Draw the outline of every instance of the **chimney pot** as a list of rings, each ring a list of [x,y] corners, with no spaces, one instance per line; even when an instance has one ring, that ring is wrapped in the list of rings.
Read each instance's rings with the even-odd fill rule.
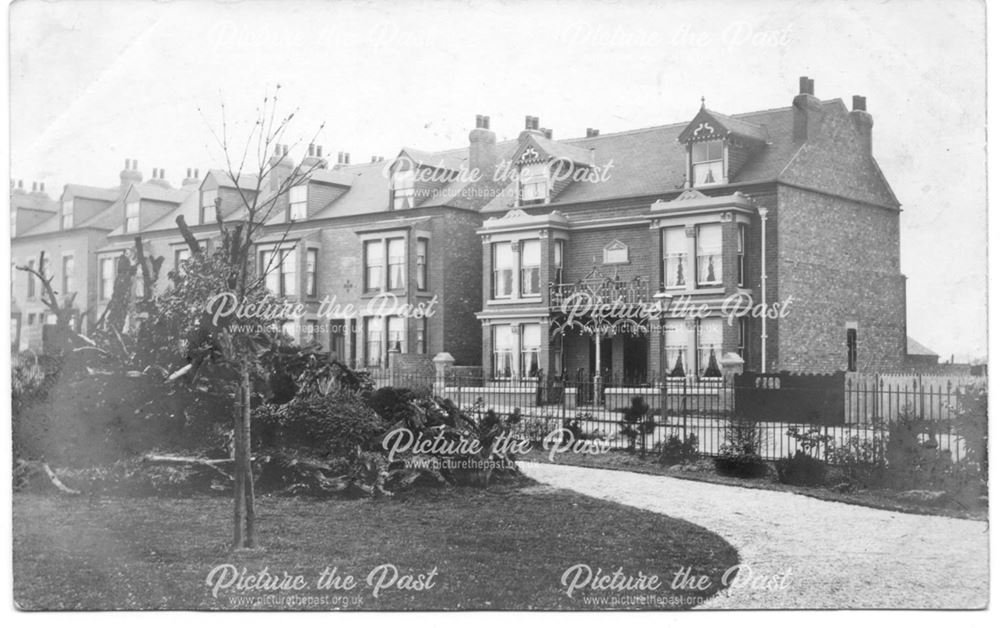
[[[321,158],[323,153],[321,144],[316,146],[315,155],[316,157]]]
[[[806,76],[801,76],[799,80],[799,94],[805,94],[814,95],[812,89],[813,86],[811,80]]]
[[[866,97],[858,95],[854,95],[852,99],[852,109],[856,111],[866,111]]]
[[[45,190],[45,186],[44,182],[40,182],[39,186],[39,190],[40,192],[44,192]]]
[[[532,129],[532,125],[533,119],[531,116],[526,116],[525,119],[525,130],[530,130]]]
[[[37,182],[32,182],[32,192],[36,192],[37,190]]]
[[[490,116],[483,115],[483,128],[488,130],[490,127]]]

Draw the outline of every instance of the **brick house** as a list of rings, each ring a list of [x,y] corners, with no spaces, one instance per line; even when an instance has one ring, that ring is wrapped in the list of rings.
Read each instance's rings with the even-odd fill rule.
[[[209,171],[203,179],[186,179],[183,189],[171,191],[148,182],[131,187],[112,209],[120,214],[120,221],[98,252],[97,304],[103,308],[114,284],[115,258],[133,247],[136,235],[141,236],[146,253],[165,258],[158,290],[169,285],[168,273],[180,269],[189,252],[175,222],[182,215],[194,235],[208,251],[218,244],[214,202],[218,197],[224,219],[234,219],[243,207],[240,194],[261,194],[264,206],[273,202],[271,216],[258,238],[256,256],[258,271],[265,275],[268,288],[286,301],[305,304],[305,317],[284,323],[285,332],[299,341],[314,340],[349,363],[375,369],[386,366],[390,350],[426,356],[426,363],[439,352],[449,352],[459,364],[480,364],[480,326],[473,313],[480,310],[479,209],[495,196],[489,182],[459,176],[469,168],[493,169],[515,143],[497,143],[486,116],[478,117],[467,148],[433,153],[405,148],[393,159],[372,158],[368,163],[350,164],[350,154],[340,153],[331,167],[322,156],[322,147],[310,146],[307,155],[298,165],[287,155],[287,147],[278,147],[270,162],[270,171],[260,190],[249,176],[237,182],[220,170]],[[296,173],[308,173],[304,181],[280,197],[275,194],[282,181]]]
[[[899,266],[899,204],[871,153],[872,118],[862,97],[855,96],[850,111],[840,99],[821,101],[814,95],[813,80],[804,77],[790,107],[727,116],[701,107],[690,122],[604,135],[590,129],[585,138],[557,141],[530,116],[513,152],[513,167],[520,175],[482,211],[483,270],[482,349],[486,375],[494,380],[532,378],[549,373],[586,380],[595,376],[638,383],[670,377],[714,378],[723,364],[743,362],[748,370],[789,371],[879,370],[899,368],[906,350],[905,281]],[[773,304],[761,313],[750,305]]]
[[[345,152],[331,165],[316,145],[297,164],[278,146],[260,190],[249,176],[236,181],[220,170],[189,171],[178,189],[170,186],[162,169],[145,181],[134,160],[127,160],[116,188],[67,185],[58,202],[36,191],[12,190],[12,262],[27,263],[43,249],[68,277],[55,281],[62,292],[76,292],[82,324],[90,324],[103,309],[114,283],[115,259],[141,236],[146,252],[165,258],[158,289],[164,288],[189,254],[175,222],[181,215],[205,248],[216,246],[216,199],[225,220],[239,217],[241,194],[259,194],[276,209],[260,237],[256,260],[271,289],[286,300],[304,303],[307,315],[284,326],[298,340],[314,339],[350,363],[377,368],[386,364],[390,349],[428,357],[448,351],[459,365],[481,365],[488,379],[521,379],[553,374],[649,381],[667,376],[712,377],[723,364],[743,359],[747,369],[806,371],[896,369],[905,354],[905,279],[899,271],[899,205],[871,154],[872,121],[863,98],[855,97],[850,112],[840,100],[817,100],[811,80],[804,77],[790,107],[727,116],[701,107],[689,122],[603,135],[591,128],[583,138],[558,141],[531,116],[517,140],[498,142],[486,116],[478,116],[467,146],[435,153],[404,147],[393,157],[353,165]],[[12,289],[13,323],[38,332],[21,334],[21,344],[38,339],[45,310],[23,273],[15,273]],[[786,305],[784,318],[767,319],[741,310],[749,302]],[[279,198],[274,191],[294,172],[309,172],[308,179]]]

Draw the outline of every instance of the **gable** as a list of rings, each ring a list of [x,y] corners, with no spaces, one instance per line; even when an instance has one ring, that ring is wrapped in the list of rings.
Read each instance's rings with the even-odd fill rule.
[[[900,204],[875,160],[870,154],[843,103],[837,101],[824,107],[824,116],[818,135],[802,145],[777,178],[780,183],[796,185],[849,198],[861,202],[898,209]]]

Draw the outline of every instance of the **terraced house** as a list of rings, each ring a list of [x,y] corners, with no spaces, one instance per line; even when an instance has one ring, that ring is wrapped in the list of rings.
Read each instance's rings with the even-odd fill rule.
[[[115,259],[141,236],[147,252],[165,258],[159,289],[168,285],[167,271],[180,271],[189,252],[176,223],[181,215],[205,249],[216,245],[215,201],[228,221],[240,217],[242,195],[252,192],[274,201],[275,211],[260,238],[256,261],[271,290],[287,300],[304,303],[307,315],[284,326],[298,340],[314,339],[347,362],[372,368],[385,367],[390,352],[430,357],[447,351],[459,365],[480,366],[486,381],[530,381],[553,377],[649,382],[666,378],[713,379],[731,364],[766,371],[886,370],[900,367],[906,350],[905,281],[899,269],[899,205],[872,154],[872,120],[863,97],[854,96],[850,110],[840,99],[820,100],[806,77],[789,106],[749,113],[722,114],[702,106],[685,122],[603,135],[591,128],[581,138],[558,140],[531,115],[516,140],[498,142],[487,116],[478,115],[466,146],[438,153],[403,147],[394,157],[353,164],[345,152],[330,164],[316,145],[296,164],[284,146],[277,147],[262,187],[246,175],[237,181],[220,170],[191,171],[175,189],[160,168],[147,181],[130,159],[113,189],[67,185],[59,201],[15,188],[11,227],[14,263],[28,263],[44,249],[61,274],[55,282],[64,293],[75,292],[82,324],[92,323],[106,303],[114,284]],[[24,272],[14,278],[13,304],[22,347],[39,343],[45,311]],[[308,172],[301,184],[277,194],[288,177]]]
[[[512,158],[520,177],[482,210],[483,276],[482,342],[486,377],[496,380],[533,379],[550,374],[586,382],[593,378],[639,383],[668,378],[715,379],[727,363],[758,371],[815,371],[892,369],[900,366],[906,349],[905,280],[899,269],[899,204],[872,155],[872,120],[863,97],[854,96],[850,111],[841,100],[818,100],[812,80],[804,77],[790,107],[727,116],[701,106],[690,121],[603,136],[591,129],[584,138],[556,141],[529,116]]]

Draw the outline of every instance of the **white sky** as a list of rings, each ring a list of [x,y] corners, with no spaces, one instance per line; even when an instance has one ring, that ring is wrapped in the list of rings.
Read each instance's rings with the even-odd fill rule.
[[[789,105],[801,75],[813,76],[820,99],[866,94],[874,122],[874,153],[902,203],[902,270],[908,276],[909,334],[943,355],[961,360],[986,356],[985,22],[983,5],[976,1],[763,0],[753,1],[395,2],[254,1],[176,2],[94,0],[62,1],[23,0],[11,6],[11,178],[43,182],[54,197],[66,182],[115,186],[125,158],[136,158],[144,174],[161,167],[176,186],[187,167],[211,168],[219,165],[220,154],[210,133],[224,98],[233,117],[249,118],[267,89],[280,82],[283,103],[299,108],[297,133],[306,139],[325,121],[319,140],[327,155],[347,150],[355,163],[375,155],[392,156],[404,145],[434,150],[465,145],[475,114],[487,114],[500,139],[516,137],[527,114],[535,115],[560,138],[581,136],[587,126],[605,133],[687,120],[696,112],[703,94],[712,110],[735,113]]]

